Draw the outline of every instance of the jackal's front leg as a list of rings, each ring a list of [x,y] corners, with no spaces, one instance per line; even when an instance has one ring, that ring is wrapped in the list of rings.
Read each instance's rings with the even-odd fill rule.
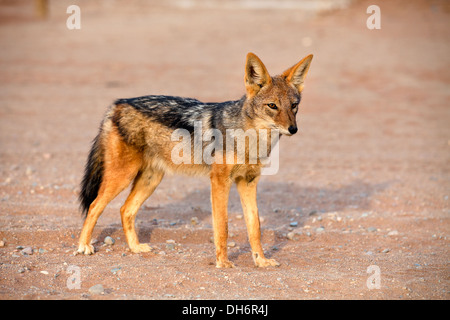
[[[228,175],[224,167],[223,170],[213,170],[211,174],[211,198],[214,235],[214,241],[216,249],[216,268],[227,268],[234,267],[232,262],[228,260],[227,251],[228,225],[227,209],[229,192],[231,183]]]
[[[258,177],[249,182],[244,178],[236,179],[236,185],[239,193],[247,227],[249,240],[252,250],[252,255],[254,262],[257,267],[277,266],[281,265],[276,260],[265,258],[261,243],[261,236],[259,216],[258,211],[256,198]]]

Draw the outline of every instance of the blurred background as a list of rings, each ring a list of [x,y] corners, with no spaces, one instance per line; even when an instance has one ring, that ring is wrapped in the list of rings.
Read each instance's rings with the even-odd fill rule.
[[[334,161],[347,178],[358,168],[376,166],[380,171],[392,167],[395,174],[404,169],[403,160],[411,161],[410,152],[416,152],[421,161],[437,162],[434,169],[448,167],[448,142],[449,20],[449,6],[447,1],[381,1],[381,30],[368,30],[366,22],[370,15],[366,11],[370,4],[364,1],[292,0],[242,0],[222,1],[192,0],[148,1],[138,0],[78,1],[2,0],[0,4],[0,60],[1,164],[2,176],[12,182],[25,175],[27,166],[39,173],[36,183],[41,186],[56,183],[77,186],[85,156],[106,108],[114,99],[153,94],[175,95],[193,97],[205,101],[237,100],[244,92],[243,79],[246,52],[254,52],[262,59],[271,74],[279,74],[311,52],[315,57],[307,82],[299,120],[301,133],[289,142],[299,144],[291,159],[302,164],[289,169],[296,176],[301,170],[316,171],[317,162],[309,159],[318,155],[325,166]],[[71,30],[66,26],[72,19],[67,10],[74,3],[80,8],[80,29]],[[45,162],[34,164],[36,156]]]

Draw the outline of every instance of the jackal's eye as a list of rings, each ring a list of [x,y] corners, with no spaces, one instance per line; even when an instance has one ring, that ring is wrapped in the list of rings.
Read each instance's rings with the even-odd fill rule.
[[[298,107],[299,103],[295,102],[297,103],[293,103],[291,106],[292,109],[294,109]]]
[[[268,107],[274,110],[278,109],[277,105],[273,103],[270,103],[266,105],[268,106]]]

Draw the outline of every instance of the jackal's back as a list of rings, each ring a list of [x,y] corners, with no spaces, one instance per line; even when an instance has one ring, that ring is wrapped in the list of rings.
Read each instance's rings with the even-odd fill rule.
[[[116,100],[108,114],[110,125],[116,127],[123,140],[128,144],[140,150],[149,166],[157,168],[169,173],[174,172],[188,174],[204,174],[209,172],[209,166],[205,163],[194,165],[194,158],[189,164],[181,163],[174,163],[172,157],[172,151],[181,142],[172,140],[172,133],[178,129],[185,129],[191,136],[189,149],[193,150],[195,122],[201,123],[201,134],[210,129],[217,129],[224,133],[229,128],[238,128],[242,126],[241,114],[244,99],[219,103],[204,103],[196,99],[167,96],[144,96],[135,98]]]
[[[235,120],[241,113],[243,103],[243,99],[218,103],[205,103],[196,99],[170,96],[151,95],[127,99],[119,99],[115,101],[115,105],[128,105],[145,116],[148,120],[155,121],[172,129],[185,129],[192,133],[194,129],[194,121],[201,121],[206,129],[222,129],[225,123],[224,118],[234,122],[234,125],[238,125]]]

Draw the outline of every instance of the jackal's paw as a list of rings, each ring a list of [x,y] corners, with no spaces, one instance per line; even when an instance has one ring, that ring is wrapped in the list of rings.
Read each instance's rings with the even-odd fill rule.
[[[94,254],[95,250],[93,246],[89,244],[80,244],[77,251],[76,250],[74,254],[82,254],[89,255]]]
[[[130,250],[134,253],[138,253],[149,252],[153,249],[148,245],[149,244],[144,243],[140,244],[130,247]]]
[[[262,256],[257,255],[259,254],[254,254],[254,260],[256,267],[268,267],[272,266],[274,267],[278,267],[281,265],[274,259],[268,259]]]
[[[233,268],[235,267],[233,263],[232,262],[228,260],[223,260],[225,261],[217,261],[216,264],[216,268]]]

